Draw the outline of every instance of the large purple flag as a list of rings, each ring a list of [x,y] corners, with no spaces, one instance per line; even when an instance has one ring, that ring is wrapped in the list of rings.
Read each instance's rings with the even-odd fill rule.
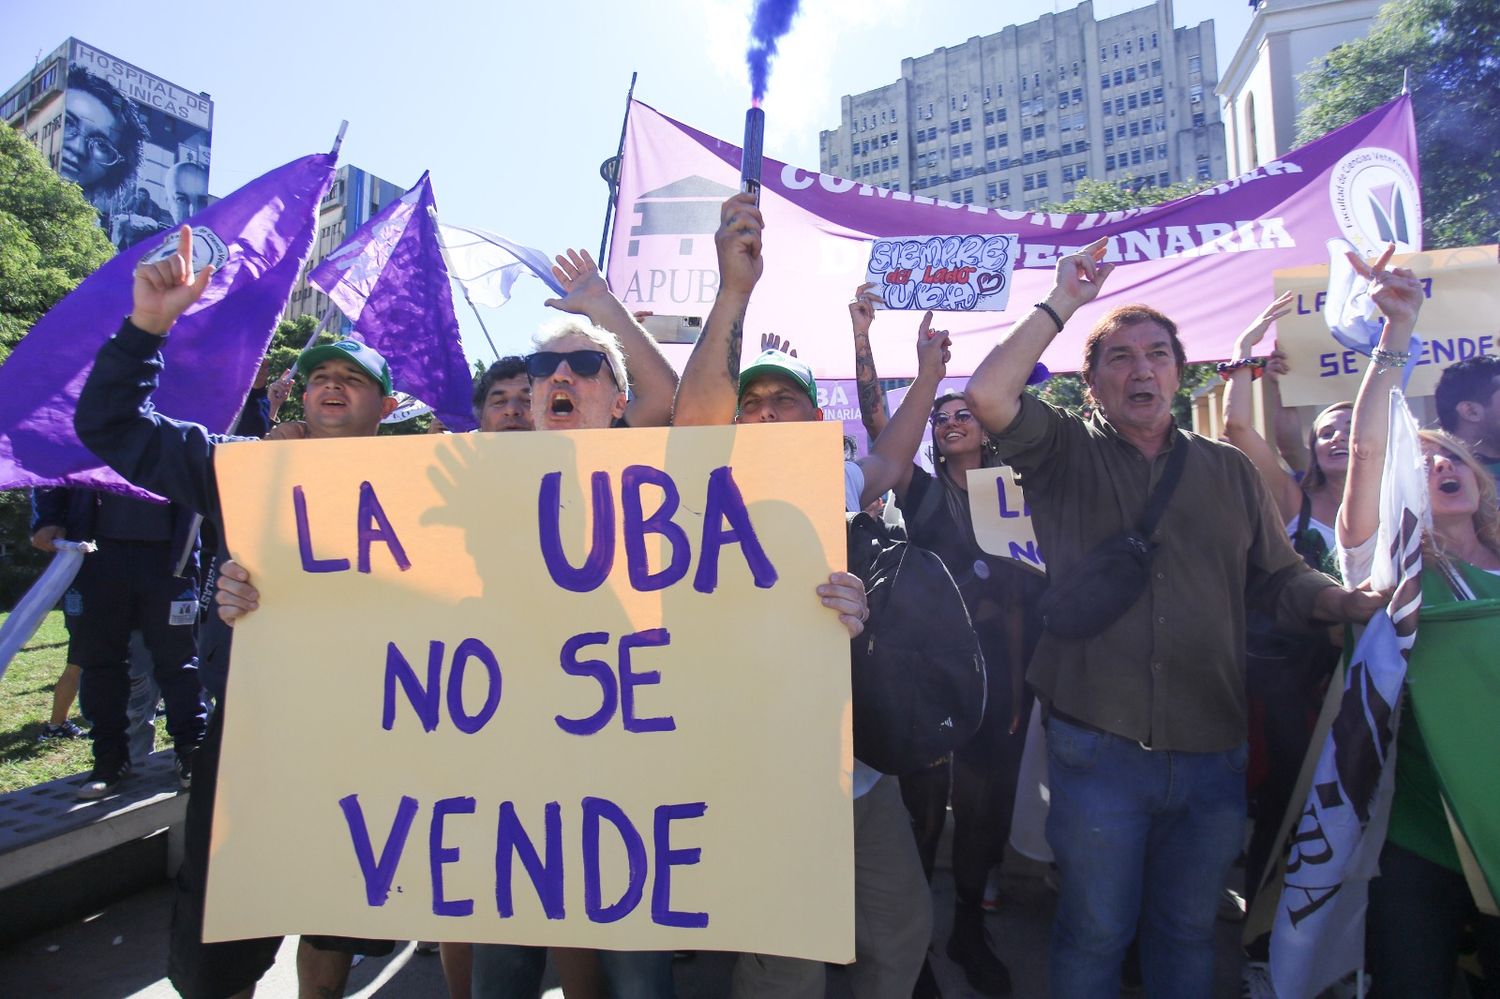
[[[473,377],[461,345],[448,274],[438,238],[435,204],[427,172],[412,189],[372,218],[313,270],[308,281],[323,290],[354,324],[356,337],[381,353],[391,363],[394,386],[430,406],[445,426],[456,431],[475,428],[471,399]]]
[[[986,266],[985,236],[1007,234],[1019,236],[1007,312],[964,311],[964,299],[946,293],[941,275],[918,291],[917,310],[881,312],[870,333],[882,375],[915,375],[914,335],[923,308],[948,309],[938,322],[953,338],[949,375],[969,375],[993,345],[1051,289],[1056,259],[1101,237],[1110,237],[1107,260],[1119,263],[1098,299],[1075,318],[1041,358],[1052,371],[1077,370],[1087,329],[1112,307],[1140,301],[1162,309],[1179,327],[1190,361],[1228,358],[1236,334],[1273,298],[1273,270],[1326,263],[1326,240],[1342,236],[1368,257],[1392,239],[1402,250],[1420,250],[1421,221],[1415,134],[1409,98],[1403,97],[1273,161],[1189,197],[1152,208],[1089,214],[1050,214],[997,208],[983,177],[950,180],[946,167],[936,190],[968,189],[964,204],[941,202],[918,191],[898,191],[764,159],[760,207],[765,219],[765,269],[746,317],[747,350],[767,331],[792,339],[820,378],[855,375],[846,304],[864,278],[873,240],[912,237],[902,248],[902,265],[920,274]],[[713,239],[721,202],[739,188],[740,149],[633,101],[630,110],[608,269],[609,285],[630,309],[666,315],[705,316],[716,296],[718,273]],[[1063,135],[1074,148],[1063,160],[1102,177],[1109,154]],[[1059,185],[1057,160],[1024,167]],[[669,359],[680,366],[689,348],[665,344]],[[1000,133],[1007,126],[975,122],[975,132]],[[850,172],[871,166],[870,158],[837,167]],[[926,147],[902,145],[901,153],[927,157]]]
[[[160,411],[175,418],[200,423],[215,432],[227,432],[235,423],[295,280],[311,248],[319,204],[332,179],[336,158],[331,152],[298,159],[264,175],[187,220],[193,230],[194,269],[212,264],[217,268],[203,296],[176,323],[170,336],[169,361],[152,400]],[[44,316],[18,345],[0,371],[0,487],[66,485],[99,488],[148,497],[119,478],[80,443],[72,427],[78,396],[99,348],[131,310],[133,271],[142,258],[160,259],[177,250],[176,230],[162,238],[145,240],[107,262]]]

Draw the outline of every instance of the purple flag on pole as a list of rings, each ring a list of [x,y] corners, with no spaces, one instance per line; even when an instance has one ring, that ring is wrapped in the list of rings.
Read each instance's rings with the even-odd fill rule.
[[[170,361],[152,398],[157,408],[175,418],[200,423],[216,433],[228,431],[236,421],[292,286],[310,250],[320,201],[331,181],[336,158],[332,153],[302,157],[266,174],[192,217],[195,270],[211,263],[217,268],[203,296],[174,325]],[[0,487],[65,485],[96,488],[149,497],[126,483],[81,445],[72,426],[77,399],[97,351],[131,309],[133,270],[142,258],[160,259],[177,249],[176,229],[162,237],[145,240],[110,260],[49,311],[22,340],[0,370]]]
[[[323,290],[354,324],[356,336],[390,360],[395,387],[429,405],[446,427],[458,431],[476,427],[471,407],[472,375],[462,347],[452,301],[448,270],[442,256],[429,175],[425,172],[413,188],[370,220],[312,271],[308,281]]]

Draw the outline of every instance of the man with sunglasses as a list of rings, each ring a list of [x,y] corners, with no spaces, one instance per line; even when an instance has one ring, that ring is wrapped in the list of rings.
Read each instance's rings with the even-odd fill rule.
[[[209,434],[202,426],[176,422],[157,413],[149,403],[162,363],[162,349],[174,321],[203,294],[213,270],[192,271],[192,235],[185,225],[179,232],[178,252],[163,260],[138,266],[134,276],[132,312],[118,332],[101,347],[79,399],[74,425],[80,440],[127,481],[169,498],[211,521],[223,533],[213,456],[218,443],[247,439]],[[224,681],[228,651],[226,642],[217,656],[203,655],[202,681],[220,700],[196,760],[193,789],[188,803],[184,861],[179,871],[169,957],[169,978],[184,997],[219,998],[252,994],[259,977],[273,964],[281,939],[271,938],[205,944],[202,940],[203,904],[213,797],[223,727]],[[347,340],[306,350],[297,364],[308,383],[304,398],[306,437],[326,438],[372,436],[396,404],[388,365],[376,351],[356,341]],[[303,936],[296,956],[301,993],[342,995],[354,953],[378,956],[392,952],[394,942]]]
[[[764,221],[752,196],[740,193],[723,204],[716,239],[720,272],[719,292],[683,374],[674,415],[675,426],[821,421],[814,374],[805,363],[778,350],[767,350],[741,371],[743,327],[750,296],[762,272],[761,235]],[[931,896],[897,782],[855,760],[853,769],[856,937],[856,958],[847,975],[855,999],[909,999],[922,967],[931,935]],[[845,463],[846,509],[858,512],[897,483],[916,451],[949,356],[947,331],[931,330],[931,312],[921,322],[917,338],[918,374],[907,395],[865,457]],[[826,986],[823,963],[772,955],[743,954],[735,965],[731,994],[738,999],[766,996],[821,999]]]

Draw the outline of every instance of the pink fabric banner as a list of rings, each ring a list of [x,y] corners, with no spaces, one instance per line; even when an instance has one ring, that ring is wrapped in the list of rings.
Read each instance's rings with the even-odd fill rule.
[[[747,316],[746,351],[767,331],[792,339],[820,377],[850,378],[855,371],[846,305],[865,274],[870,239],[916,233],[984,236],[1015,232],[1021,242],[1008,309],[1002,313],[944,312],[934,324],[951,330],[954,344],[950,375],[969,374],[996,341],[1050,289],[1056,258],[1103,236],[1111,236],[1108,260],[1120,263],[1101,296],[1070,323],[1041,359],[1053,371],[1077,370],[1087,329],[1111,307],[1138,302],[1157,307],[1176,321],[1191,360],[1225,359],[1238,332],[1273,298],[1272,270],[1327,262],[1326,240],[1342,236],[1369,254],[1390,238],[1403,250],[1420,250],[1421,218],[1415,135],[1409,97],[1402,97],[1275,161],[1184,199],[1148,209],[1088,215],[1042,214],[947,203],[909,192],[896,192],[764,159],[762,199],[766,267]],[[741,149],[632,102],[608,267],[609,284],[629,307],[669,315],[704,316],[712,305],[718,278],[714,242],[721,202],[737,189]],[[872,346],[883,377],[915,375],[913,344],[920,313],[882,313],[873,324]],[[679,368],[689,348],[666,345]]]

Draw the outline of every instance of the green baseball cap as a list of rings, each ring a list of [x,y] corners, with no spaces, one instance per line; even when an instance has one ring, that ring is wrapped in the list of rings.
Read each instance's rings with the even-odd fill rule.
[[[775,375],[789,379],[801,387],[808,395],[814,406],[818,406],[816,380],[810,367],[798,359],[780,350],[770,349],[765,351],[740,373],[737,392],[742,395],[751,383],[762,376]]]
[[[318,365],[330,360],[351,360],[369,373],[380,385],[385,395],[393,395],[393,384],[389,366],[384,357],[371,347],[355,339],[347,338],[332,343],[314,346],[303,351],[298,358],[297,371],[306,379]]]

